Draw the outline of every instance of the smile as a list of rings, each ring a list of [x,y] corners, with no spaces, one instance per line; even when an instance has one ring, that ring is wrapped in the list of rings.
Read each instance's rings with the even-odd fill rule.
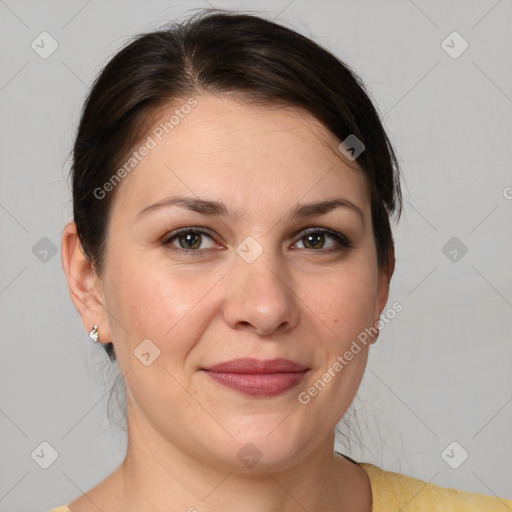
[[[238,359],[201,369],[214,380],[220,384],[239,392],[250,396],[265,397],[275,396],[285,392],[295,386],[302,380],[309,369],[292,361],[284,359],[265,360],[247,359]]]

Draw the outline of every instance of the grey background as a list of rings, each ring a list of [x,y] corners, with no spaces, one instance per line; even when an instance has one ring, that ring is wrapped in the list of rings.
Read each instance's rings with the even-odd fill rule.
[[[337,447],[351,457],[446,487],[512,498],[512,336],[512,199],[512,130],[511,1],[314,1],[234,2],[211,0],[213,7],[247,9],[284,22],[323,44],[355,69],[365,80],[400,156],[404,177],[405,214],[395,230],[397,264],[388,305],[398,300],[404,308],[382,331],[377,344],[372,346],[366,375],[348,415],[355,429],[350,448]],[[0,413],[0,511],[42,511],[65,503],[98,483],[117,467],[124,455],[125,434],[107,420],[108,393],[115,375],[100,349],[90,341],[69,298],[60,260],[60,239],[63,226],[71,217],[68,157],[82,102],[94,77],[125,40],[134,33],[151,30],[193,9],[207,6],[207,2],[125,1],[44,1],[0,0],[0,122],[1,160],[0,217],[1,235],[0,303],[2,338]],[[455,30],[470,44],[458,58],[450,57],[441,44]],[[45,60],[30,46],[46,30],[60,46]],[[31,455],[46,440],[59,455],[50,467],[42,469]],[[450,455],[452,464],[461,460],[463,448],[470,456],[455,470],[441,456],[454,440],[459,444]],[[458,237],[457,260],[444,248],[451,237]],[[461,48],[460,41],[447,39],[452,52]],[[461,243],[468,249],[461,258]]]

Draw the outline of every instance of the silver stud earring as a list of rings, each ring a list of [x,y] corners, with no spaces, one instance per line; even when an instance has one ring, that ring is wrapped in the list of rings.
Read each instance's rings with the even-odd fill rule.
[[[99,338],[98,326],[96,325],[94,325],[93,329],[90,331],[89,336],[94,342],[97,342]]]

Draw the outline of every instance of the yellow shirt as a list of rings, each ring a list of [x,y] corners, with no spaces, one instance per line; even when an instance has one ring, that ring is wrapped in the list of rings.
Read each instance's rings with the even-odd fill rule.
[[[371,486],[373,503],[372,512],[512,512],[512,500],[457,490],[449,488],[445,488],[394,472],[384,470],[370,463],[357,462],[368,474]],[[52,509],[48,512],[70,512],[67,505]]]
[[[372,512],[512,512],[512,500],[463,491],[459,491],[451,488],[445,488],[394,472],[383,470],[376,466],[368,463],[358,463],[367,472],[371,484],[373,500]]]

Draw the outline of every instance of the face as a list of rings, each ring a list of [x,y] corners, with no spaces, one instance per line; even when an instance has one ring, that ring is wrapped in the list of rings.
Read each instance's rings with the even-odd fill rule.
[[[221,97],[196,96],[198,104],[161,140],[149,133],[157,143],[120,184],[111,210],[101,290],[107,316],[100,330],[102,340],[113,341],[126,386],[128,423],[136,426],[146,439],[158,439],[171,450],[179,450],[227,468],[244,468],[244,455],[260,458],[258,465],[269,468],[283,467],[314,451],[329,437],[356,394],[366,364],[369,344],[363,344],[350,361],[343,357],[361,332],[377,320],[387,298],[388,278],[378,267],[372,229],[369,192],[362,173],[343,162],[336,139],[308,114],[293,108],[263,108]],[[167,120],[175,106],[161,112]]]

